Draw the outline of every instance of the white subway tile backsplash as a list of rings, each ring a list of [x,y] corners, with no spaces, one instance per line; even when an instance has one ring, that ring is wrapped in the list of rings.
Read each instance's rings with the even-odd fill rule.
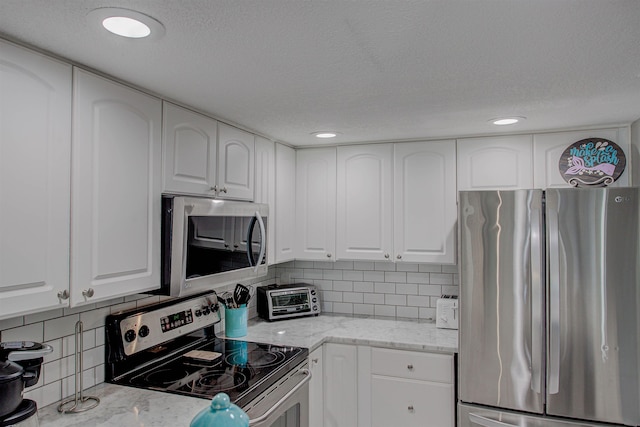
[[[374,284],[374,292],[379,293],[385,293],[394,294],[395,292],[395,283],[379,283],[379,282]]]
[[[109,307],[102,308],[98,309],[89,312],[85,312],[80,314],[80,319],[83,324],[83,329],[86,330],[93,329],[99,327],[104,326],[106,317],[108,315],[112,312]],[[139,301],[144,301],[143,299]]]
[[[364,261],[354,261],[354,270],[374,270],[375,266],[374,262]]]
[[[61,308],[59,309],[51,310],[39,313],[36,313],[24,316],[24,323],[29,324],[39,322],[43,322],[43,321],[63,316],[65,311]]]
[[[66,336],[75,334],[75,326],[80,317],[79,314],[74,314],[72,315],[66,316],[54,319],[48,320],[44,322],[44,338],[46,341]]]
[[[41,342],[45,341],[43,324],[41,323],[36,323],[5,330],[3,330],[0,336],[1,341],[21,341],[26,340],[30,341]]]
[[[385,272],[385,282],[406,283],[407,281],[407,273],[405,272]]]
[[[411,318],[434,319],[437,298],[444,294],[458,295],[459,277],[457,265],[447,265],[360,261],[339,261],[335,262],[315,261],[296,261],[295,266],[299,271],[299,276],[304,277],[305,281],[315,284],[321,291],[322,308],[324,312],[352,313],[356,315],[373,315]],[[291,270],[291,262],[273,267],[276,283],[287,283]]]
[[[368,292],[373,293],[374,291],[374,286],[373,282],[354,282],[353,285],[353,290],[356,292]]]
[[[61,391],[61,382],[59,381],[37,388],[29,388],[25,390],[24,397],[33,400],[37,402],[38,407],[43,407],[55,403],[59,402],[62,398]]]
[[[401,305],[403,306],[407,305],[407,296],[405,295],[389,294],[385,294],[385,305],[393,305],[397,306]]]
[[[374,269],[378,271],[395,271],[395,264],[391,262],[375,262],[375,264]]]
[[[19,317],[11,318],[0,320],[0,331],[7,329],[13,328],[24,325],[24,317],[20,316]],[[1,332],[0,335],[1,337]]]
[[[364,279],[365,281],[378,282],[384,282],[384,272],[376,271],[364,271]]]
[[[353,282],[349,281],[346,281],[338,280],[333,282],[333,290],[336,291],[349,292],[353,291]]]

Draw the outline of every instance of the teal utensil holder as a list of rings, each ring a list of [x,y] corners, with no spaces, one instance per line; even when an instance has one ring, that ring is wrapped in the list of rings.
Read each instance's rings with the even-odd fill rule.
[[[243,410],[231,402],[229,396],[224,393],[218,393],[212,400],[210,406],[204,409],[197,414],[190,423],[190,427],[249,427],[249,418]]]
[[[230,338],[243,337],[247,334],[247,305],[243,305],[238,308],[225,308],[225,335]]]

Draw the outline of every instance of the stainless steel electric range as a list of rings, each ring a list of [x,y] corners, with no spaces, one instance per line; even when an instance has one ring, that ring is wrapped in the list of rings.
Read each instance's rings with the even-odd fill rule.
[[[209,399],[221,392],[228,394],[232,402],[244,409],[251,419],[250,426],[287,426],[304,427],[308,425],[308,382],[310,378],[308,367],[308,349],[218,338],[214,332],[214,325],[221,320],[216,292],[209,291],[111,315],[106,319],[106,381],[116,384]]]

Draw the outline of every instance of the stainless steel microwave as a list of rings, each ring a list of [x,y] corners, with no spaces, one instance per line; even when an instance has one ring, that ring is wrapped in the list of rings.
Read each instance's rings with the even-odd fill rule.
[[[162,195],[162,287],[159,293],[174,296],[181,296],[211,288],[216,285],[228,284],[268,274],[266,261],[268,205],[245,202],[227,201],[205,198]]]

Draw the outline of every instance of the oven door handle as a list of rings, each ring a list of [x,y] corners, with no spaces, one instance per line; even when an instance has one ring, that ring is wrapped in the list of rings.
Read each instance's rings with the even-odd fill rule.
[[[298,390],[308,383],[311,379],[312,375],[310,369],[303,369],[298,372],[304,374],[305,378],[301,381],[275,404],[267,411],[262,415],[256,418],[250,419],[249,424],[251,426],[258,427],[259,423],[260,424],[266,420],[285,403],[285,401],[298,392]]]

